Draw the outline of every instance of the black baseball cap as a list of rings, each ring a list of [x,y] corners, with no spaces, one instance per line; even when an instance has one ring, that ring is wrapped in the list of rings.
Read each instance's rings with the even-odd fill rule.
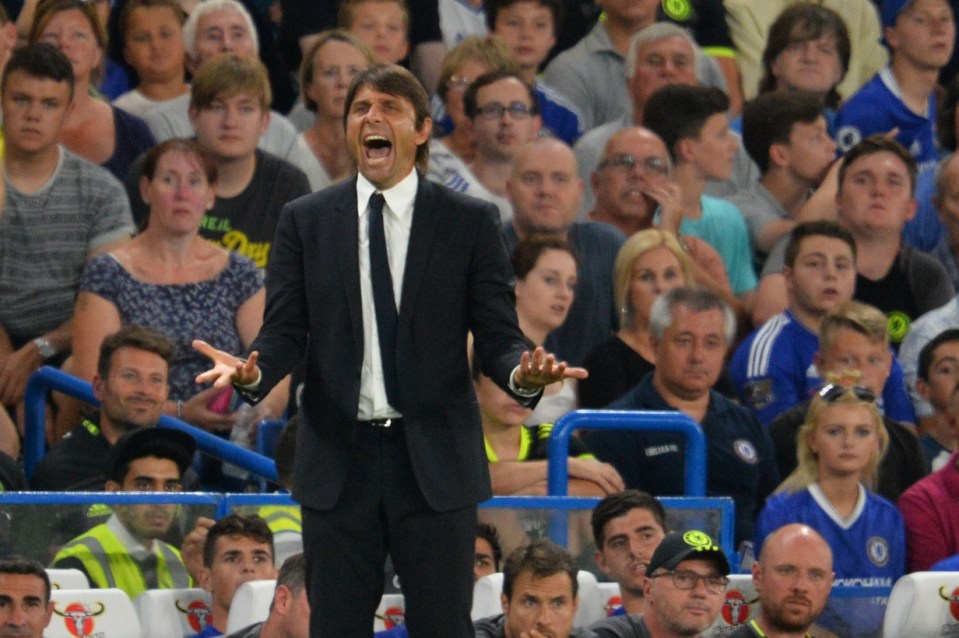
[[[185,432],[169,428],[147,427],[128,432],[119,438],[110,453],[110,479],[121,484],[124,477],[117,475],[123,467],[138,459],[151,456],[172,460],[178,467],[181,478],[191,464],[196,448],[195,440]]]
[[[669,570],[675,569],[678,564],[689,559],[712,561],[723,576],[730,574],[730,568],[728,560],[721,548],[716,544],[710,536],[700,530],[691,530],[684,533],[671,533],[666,536],[654,552],[650,560],[646,574],[653,574],[657,569],[662,568]]]

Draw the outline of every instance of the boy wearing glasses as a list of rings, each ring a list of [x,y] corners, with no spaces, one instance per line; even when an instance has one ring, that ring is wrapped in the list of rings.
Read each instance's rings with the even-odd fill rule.
[[[674,636],[696,636],[707,630],[715,621],[723,606],[730,568],[726,556],[708,535],[698,530],[691,530],[684,533],[672,533],[666,536],[651,557],[643,586],[646,600],[646,611],[641,615],[617,616],[600,621],[591,627],[600,638],[668,638]]]
[[[861,400],[875,401],[889,385],[893,363],[889,345],[886,317],[876,308],[853,301],[837,306],[823,318],[819,330],[819,350],[814,357],[814,369],[820,378],[849,376],[856,385],[853,390]],[[925,462],[918,439],[911,427],[891,418],[887,409],[882,419],[889,436],[889,446],[879,465],[876,493],[894,502],[910,486],[922,478],[926,472]],[[776,458],[780,473],[784,477],[789,475],[797,465],[796,434],[806,417],[811,401],[806,400],[783,413],[769,424],[769,432],[776,449]],[[843,389],[843,385],[828,385],[818,393],[828,400],[834,393]]]
[[[53,560],[52,567],[81,569],[94,588],[116,587],[125,591],[132,599],[147,589],[190,587],[191,579],[178,549],[162,541],[175,521],[176,504],[114,505],[114,512],[107,521],[76,538],[63,547]],[[137,429],[121,437],[111,452],[111,471],[105,487],[107,492],[158,492],[177,493],[182,490],[181,479],[192,460],[196,448],[193,439],[183,432],[162,428]]]

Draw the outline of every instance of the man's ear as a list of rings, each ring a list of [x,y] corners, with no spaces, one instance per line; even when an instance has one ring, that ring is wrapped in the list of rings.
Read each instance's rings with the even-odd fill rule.
[[[117,492],[122,490],[122,485],[111,479],[106,481],[105,486],[105,491],[110,492]]]
[[[208,592],[212,592],[212,586],[211,569],[205,566],[200,569],[198,583],[202,589]]]
[[[291,604],[293,597],[292,591],[285,585],[279,585],[276,589],[273,601],[273,607],[281,616],[286,614]]]
[[[501,604],[502,610],[504,614],[509,614],[509,601],[505,593],[501,593],[500,600],[501,598]]]

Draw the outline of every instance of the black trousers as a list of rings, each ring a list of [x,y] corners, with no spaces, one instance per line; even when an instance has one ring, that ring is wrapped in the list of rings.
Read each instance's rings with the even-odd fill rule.
[[[358,424],[355,461],[337,506],[327,511],[303,507],[303,530],[307,567],[307,587],[311,607],[310,638],[371,638],[373,618],[384,589],[384,565],[387,554],[391,556],[405,600],[405,619],[411,638],[472,638],[474,634],[469,614],[472,601],[474,551],[477,519],[475,506],[446,512],[436,512],[428,506],[419,488],[408,453],[402,424],[387,428]]]

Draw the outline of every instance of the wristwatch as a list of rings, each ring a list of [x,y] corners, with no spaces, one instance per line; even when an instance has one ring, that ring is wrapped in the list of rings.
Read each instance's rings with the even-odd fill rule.
[[[45,360],[50,358],[57,354],[56,350],[50,342],[50,341],[41,336],[33,339],[32,342],[37,348],[40,354]]]

